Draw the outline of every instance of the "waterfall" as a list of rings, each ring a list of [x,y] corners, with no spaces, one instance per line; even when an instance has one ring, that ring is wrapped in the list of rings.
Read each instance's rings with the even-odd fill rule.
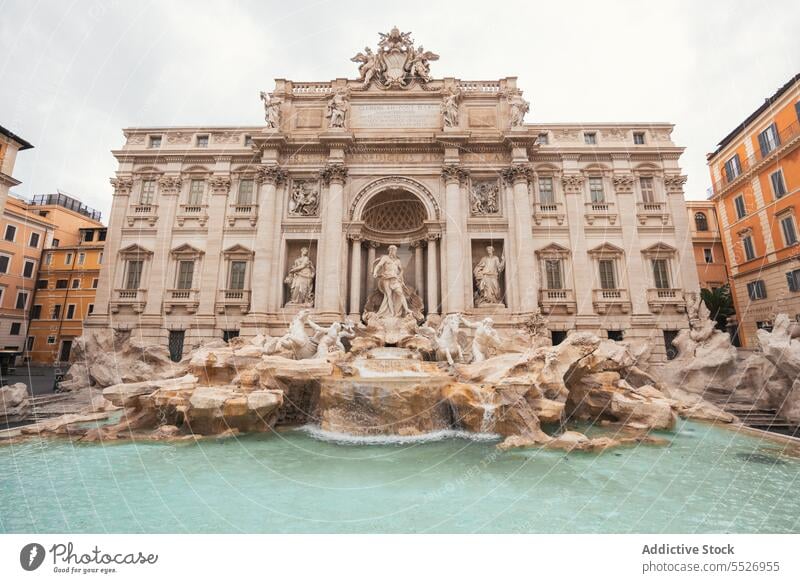
[[[481,402],[483,410],[483,415],[480,427],[480,433],[490,433],[493,428],[494,416],[494,412],[497,407],[493,402],[494,392],[480,392]]]

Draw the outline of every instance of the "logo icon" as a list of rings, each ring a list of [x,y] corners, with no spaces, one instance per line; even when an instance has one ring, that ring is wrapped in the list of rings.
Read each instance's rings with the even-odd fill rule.
[[[45,558],[45,549],[41,544],[35,543],[29,543],[23,547],[20,553],[20,563],[23,569],[27,571],[33,571],[40,567]]]

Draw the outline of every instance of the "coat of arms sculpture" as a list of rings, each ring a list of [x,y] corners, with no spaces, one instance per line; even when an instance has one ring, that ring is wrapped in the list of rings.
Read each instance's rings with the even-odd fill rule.
[[[379,33],[381,39],[375,52],[366,46],[364,54],[360,52],[350,60],[359,63],[359,80],[365,90],[373,82],[378,86],[385,89],[401,89],[410,86],[415,80],[424,87],[432,80],[429,69],[429,61],[439,60],[439,55],[425,50],[422,45],[415,48],[410,32],[401,33],[395,26],[389,33]]]

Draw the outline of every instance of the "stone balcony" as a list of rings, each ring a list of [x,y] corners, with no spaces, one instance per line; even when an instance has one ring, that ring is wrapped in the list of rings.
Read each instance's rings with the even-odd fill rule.
[[[131,308],[134,313],[138,314],[143,312],[147,301],[147,291],[142,289],[114,289],[111,300],[109,303],[109,308],[112,313],[118,313],[121,306]]]
[[[227,308],[238,309],[241,314],[247,314],[250,309],[250,303],[251,291],[240,289],[227,289],[223,290],[219,290],[216,305],[216,310],[218,314],[224,314]]]
[[[192,314],[196,312],[199,305],[199,289],[170,289],[166,291],[164,302],[164,310],[167,314],[171,313],[174,308],[179,307],[185,308],[188,313]]]
[[[604,224],[615,225],[617,221],[617,214],[613,202],[587,202],[585,205],[585,215],[587,224],[592,225],[599,220]]]
[[[543,314],[550,314],[554,312],[564,312],[568,314],[573,314],[576,310],[576,301],[574,291],[566,289],[539,289],[539,303]]]
[[[665,307],[672,307],[679,312],[685,312],[686,308],[686,304],[683,290],[679,289],[653,288],[647,290],[647,299],[650,310],[654,313],[661,313]]]
[[[183,226],[187,220],[198,220],[199,226],[203,227],[206,225],[208,218],[207,209],[208,205],[204,204],[193,205],[189,204],[181,204],[176,219],[178,226]]]
[[[554,224],[561,225],[564,223],[566,217],[562,203],[534,203],[534,213],[533,218],[536,225],[540,225],[544,222],[546,225],[550,225]]]
[[[158,205],[152,204],[136,204],[131,206],[127,219],[128,226],[133,227],[137,220],[142,221],[146,221],[151,227],[154,226],[158,218]]]
[[[639,202],[637,205],[637,218],[640,225],[644,225],[656,223],[662,225],[668,225],[670,216],[667,210],[666,203],[662,202]]]
[[[631,308],[631,304],[628,290],[624,289],[595,289],[593,292],[593,303],[595,311],[600,314],[604,314],[613,309],[626,313],[630,312]]]
[[[249,221],[250,226],[255,226],[258,218],[258,204],[230,204],[227,218],[229,226],[233,227],[236,223],[238,219],[246,220]]]

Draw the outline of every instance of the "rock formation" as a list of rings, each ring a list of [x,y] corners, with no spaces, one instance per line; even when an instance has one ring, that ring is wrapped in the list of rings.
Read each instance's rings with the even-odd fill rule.
[[[791,422],[800,424],[800,339],[800,324],[791,322],[786,314],[780,314],[775,318],[772,331],[758,330],[757,334],[760,346],[766,359],[775,367],[775,371],[786,379],[786,384],[791,383],[783,395],[778,408],[779,414]]]
[[[30,402],[26,385],[22,383],[14,383],[16,384],[3,386],[0,390],[0,425],[3,425],[23,421],[29,413],[30,409]]]

